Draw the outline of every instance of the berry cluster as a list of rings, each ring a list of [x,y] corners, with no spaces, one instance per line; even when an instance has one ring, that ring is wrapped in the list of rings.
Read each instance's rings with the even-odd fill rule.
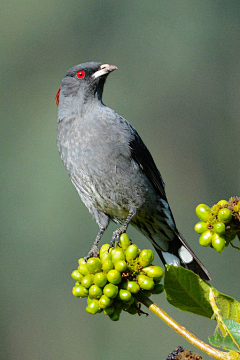
[[[201,245],[206,247],[209,246],[213,247],[217,252],[221,253],[224,249],[231,242],[235,239],[239,232],[239,224],[236,225],[237,218],[240,214],[240,204],[239,199],[231,198],[229,202],[225,200],[220,200],[217,204],[212,206],[212,208],[204,204],[199,204],[196,208],[196,214],[201,221],[196,224],[194,229],[200,235],[199,242]]]
[[[152,294],[160,294],[164,289],[163,285],[159,283],[163,279],[164,271],[160,266],[155,266],[151,265],[154,258],[152,250],[139,250],[136,244],[132,244],[127,234],[122,234],[118,244],[114,247],[109,249],[109,244],[105,244],[101,247],[99,257],[93,258],[89,258],[86,263],[83,258],[79,259],[79,265],[78,269],[72,272],[72,277],[76,282],[72,291],[74,296],[81,298],[87,298],[87,304],[86,311],[91,314],[94,314],[102,312],[109,316],[111,320],[115,321],[119,320],[121,311],[124,310],[131,314],[135,314],[140,313],[139,304],[133,295],[138,293],[140,289],[146,292],[149,297]]]

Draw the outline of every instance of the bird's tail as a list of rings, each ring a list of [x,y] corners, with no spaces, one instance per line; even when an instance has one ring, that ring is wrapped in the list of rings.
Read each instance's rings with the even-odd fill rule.
[[[211,275],[194,253],[184,239],[181,234],[177,232],[173,240],[169,242],[168,251],[163,251],[153,244],[159,256],[164,264],[172,264],[177,266],[180,265],[187,269],[192,271],[201,277],[204,281],[211,281]]]

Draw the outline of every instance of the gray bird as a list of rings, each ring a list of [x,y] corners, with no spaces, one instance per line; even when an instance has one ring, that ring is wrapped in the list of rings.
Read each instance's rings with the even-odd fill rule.
[[[59,153],[70,178],[81,199],[95,219],[99,227],[99,231],[87,258],[98,254],[98,243],[111,220],[122,225],[113,234],[111,246],[118,240],[120,235],[125,232],[130,224],[140,231],[146,238],[150,240],[164,264],[181,265],[193,271],[205,280],[210,280],[210,274],[195,255],[177,229],[171,210],[168,203],[162,178],[149,151],[136,131],[128,121],[111,109],[103,104],[102,99],[104,84],[109,73],[117,69],[114,65],[104,64],[96,62],[89,62],[75,66],[68,71],[61,84],[56,96],[56,102],[58,106],[58,130],[57,141]]]

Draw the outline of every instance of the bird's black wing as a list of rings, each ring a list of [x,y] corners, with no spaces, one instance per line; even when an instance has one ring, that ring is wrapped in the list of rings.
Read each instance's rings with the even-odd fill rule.
[[[138,164],[152,183],[156,190],[163,199],[167,201],[164,187],[164,183],[160,173],[156,166],[156,165],[149,151],[143,142],[141,138],[135,129],[129,124],[131,131],[132,135],[130,143],[131,153],[132,157]]]

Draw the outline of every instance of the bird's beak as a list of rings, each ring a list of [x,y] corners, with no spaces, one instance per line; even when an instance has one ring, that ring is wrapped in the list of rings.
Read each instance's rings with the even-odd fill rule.
[[[96,79],[102,76],[107,75],[111,72],[118,69],[117,66],[113,65],[106,64],[102,64],[99,69],[100,70],[97,70],[94,74],[93,72],[92,78],[95,79]]]

